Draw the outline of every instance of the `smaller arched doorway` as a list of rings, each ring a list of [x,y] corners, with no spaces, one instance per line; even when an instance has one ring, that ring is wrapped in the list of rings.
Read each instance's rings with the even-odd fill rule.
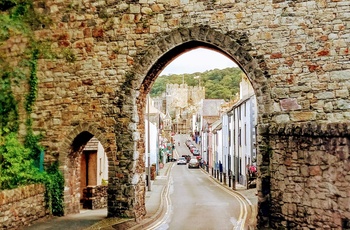
[[[80,201],[82,209],[94,209],[105,208],[107,205],[107,196],[108,174],[108,161],[107,156],[101,143],[96,137],[92,137],[86,144],[80,157],[81,158],[80,169],[80,193],[81,197]]]
[[[92,209],[107,208],[108,169],[108,160],[107,155],[100,141],[94,135],[87,131],[81,131],[73,140],[71,145],[69,154],[67,155],[65,177],[65,213],[79,213],[81,209]]]

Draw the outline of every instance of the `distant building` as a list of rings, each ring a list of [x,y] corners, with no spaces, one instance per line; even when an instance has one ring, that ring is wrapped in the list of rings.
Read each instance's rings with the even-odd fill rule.
[[[223,148],[222,139],[222,121],[220,120],[216,120],[212,125],[211,133],[212,133],[211,145],[212,147],[212,155],[213,156],[209,157],[209,163],[214,170],[219,170],[219,161],[221,162],[225,162],[223,161],[222,146]]]
[[[172,129],[174,133],[178,133],[187,134],[192,133],[193,129],[193,114],[196,114],[200,107],[200,103],[205,97],[205,88],[198,86],[189,86],[186,84],[168,84],[166,87],[166,92],[161,96],[154,99],[154,106],[164,114],[169,114],[172,120]]]
[[[102,145],[97,138],[93,137],[89,141],[85,146],[81,155],[80,170],[80,201],[83,205],[84,208],[92,209],[96,208],[96,204],[92,200],[92,196],[96,195],[93,191],[99,190],[96,187],[106,187],[108,180],[108,159],[106,154]],[[99,199],[99,208],[107,206],[107,197],[101,193]]]
[[[102,145],[97,138],[93,137],[89,141],[85,146],[81,158],[81,195],[83,190],[87,186],[94,186],[103,184],[103,180],[108,181],[108,159],[106,154]]]
[[[195,126],[199,130],[195,130],[193,138],[198,144],[200,139],[201,150],[200,150],[203,160],[207,162],[212,162],[211,155],[212,157],[211,139],[210,141],[211,135],[211,125],[216,121],[220,119],[222,112],[222,106],[225,105],[225,101],[222,99],[203,99],[200,104],[200,110],[198,111],[197,118]]]

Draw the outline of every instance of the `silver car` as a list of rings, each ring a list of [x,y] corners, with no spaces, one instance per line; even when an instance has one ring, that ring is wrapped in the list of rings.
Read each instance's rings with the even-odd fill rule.
[[[186,165],[187,163],[187,161],[185,157],[179,157],[178,162],[177,160],[177,165]]]
[[[188,166],[188,168],[199,168],[199,161],[197,159],[193,158],[192,158],[189,163]]]

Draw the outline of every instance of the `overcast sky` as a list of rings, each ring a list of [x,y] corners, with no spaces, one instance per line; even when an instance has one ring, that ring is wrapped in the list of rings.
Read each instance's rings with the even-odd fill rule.
[[[199,48],[185,53],[179,56],[170,63],[159,75],[177,74],[201,72],[204,72],[208,70],[217,69],[222,69],[230,67],[237,67],[236,63],[231,60],[225,56],[217,52],[207,49]]]

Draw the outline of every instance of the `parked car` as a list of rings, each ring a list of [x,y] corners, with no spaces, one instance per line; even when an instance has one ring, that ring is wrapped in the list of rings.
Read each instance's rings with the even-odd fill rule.
[[[189,155],[182,155],[182,158],[183,156],[186,160],[188,164],[191,158],[191,156]]]
[[[196,146],[192,145],[194,144],[189,144],[191,145],[188,145],[189,150],[190,149]]]
[[[198,149],[194,146],[190,148],[190,152],[192,153],[196,150]]]
[[[193,155],[195,156],[199,156],[200,155],[200,151],[198,149],[194,149],[196,150],[193,150]]]
[[[188,166],[189,170],[191,168],[199,168],[199,163],[197,159],[193,158],[192,158],[189,163]]]
[[[179,159],[177,161],[177,165],[186,165],[187,163],[187,161],[185,157],[179,157]]]

